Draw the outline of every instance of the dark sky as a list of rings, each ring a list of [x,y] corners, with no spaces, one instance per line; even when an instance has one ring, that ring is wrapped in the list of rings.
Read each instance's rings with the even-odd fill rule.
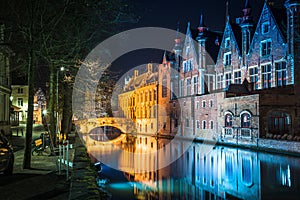
[[[199,23],[199,19],[201,12],[204,16],[204,19],[207,26],[212,29],[222,31],[224,27],[225,22],[226,10],[226,0],[137,0],[140,4],[139,6],[143,7],[145,11],[140,21],[136,26],[155,26],[167,28],[176,29],[178,21],[181,25],[181,32],[185,32],[187,22],[190,21],[193,28],[197,27]],[[242,16],[242,10],[245,4],[245,0],[228,0],[228,10],[232,20],[238,17]],[[265,0],[248,0],[252,8],[254,18],[257,19],[258,18],[262,8]],[[283,5],[284,0],[268,0]]]
[[[176,30],[179,21],[180,27],[180,32],[185,33],[187,26],[187,22],[191,22],[191,28],[198,28],[200,15],[203,14],[205,25],[212,30],[223,31],[225,25],[226,13],[226,0],[137,0],[138,11],[141,17],[138,23],[130,25],[126,28],[129,29],[139,27],[161,27]],[[147,50],[142,50],[120,57],[113,65],[115,70],[122,69],[126,70],[145,63],[152,62],[160,63],[162,59],[162,52]],[[235,18],[243,16],[242,10],[244,7],[246,0],[228,0],[228,10],[231,20],[235,22]],[[257,22],[265,0],[248,0],[252,8],[252,12],[255,22]],[[276,3],[283,6],[284,0],[271,0]],[[174,38],[170,38],[170,42],[172,43]]]

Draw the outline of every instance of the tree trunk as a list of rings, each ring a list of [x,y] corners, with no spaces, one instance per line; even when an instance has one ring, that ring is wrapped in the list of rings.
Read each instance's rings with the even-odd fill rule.
[[[72,126],[72,86],[67,83],[63,85],[65,86],[64,87],[63,106],[62,129],[62,134],[67,136],[66,137],[68,138],[68,134],[71,132]]]
[[[24,153],[23,168],[26,169],[30,169],[31,167],[31,148],[32,138],[33,122],[34,96],[34,80],[35,72],[33,62],[33,55],[32,50],[29,54],[28,65],[28,94],[28,106],[27,121],[26,128],[25,147]]]
[[[50,124],[50,134],[52,138],[53,143],[55,144],[56,140],[56,115],[55,111],[56,99],[56,86],[56,69],[54,65],[52,64],[50,64],[50,70],[49,89],[49,106],[48,106],[50,118],[50,122],[46,122],[49,124]]]

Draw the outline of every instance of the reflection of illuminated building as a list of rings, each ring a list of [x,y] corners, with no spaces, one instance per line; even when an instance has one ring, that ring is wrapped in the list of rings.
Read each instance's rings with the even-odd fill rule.
[[[263,153],[259,153],[247,150],[225,147],[215,147],[210,145],[198,144],[193,144],[189,149],[180,159],[169,166],[155,171],[141,173],[137,171],[131,173],[129,177],[134,183],[133,194],[145,197],[153,197],[153,199],[251,199],[269,199],[277,195],[290,195],[295,198],[300,193],[297,189],[298,183],[291,180],[299,180],[299,158],[296,162],[293,158],[278,155],[274,155]],[[164,155],[180,153],[182,143],[177,144],[177,152],[170,152],[170,147],[163,145],[164,141],[158,141],[157,148],[166,148]],[[157,160],[138,161],[140,165],[155,164],[162,162],[162,158],[157,157]],[[141,136],[143,143],[148,137],[148,143],[156,141],[151,137]],[[123,160],[122,165],[127,166],[130,162]]]

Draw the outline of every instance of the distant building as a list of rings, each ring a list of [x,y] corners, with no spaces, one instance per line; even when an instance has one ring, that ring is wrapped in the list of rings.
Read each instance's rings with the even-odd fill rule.
[[[156,105],[160,105],[159,104],[157,96],[159,95],[157,87],[158,83],[158,77],[157,66],[155,67],[151,64],[147,64],[147,72],[139,74],[139,69],[134,70],[133,76],[129,79],[125,77],[125,85],[122,93],[118,95],[119,115],[121,117],[125,117],[132,120],[135,124],[137,133],[142,134],[146,134],[151,135],[155,134],[159,130],[157,126],[165,126],[164,122],[160,121],[159,107]]]
[[[26,123],[27,118],[28,104],[28,85],[13,85],[11,86],[12,90],[11,94],[12,100],[12,105],[17,107],[18,108],[19,118],[19,122],[22,123]]]
[[[5,134],[9,134],[10,132],[10,100],[11,88],[10,69],[10,57],[12,53],[7,43],[6,44],[5,31],[5,26],[0,21],[0,130],[4,130]]]

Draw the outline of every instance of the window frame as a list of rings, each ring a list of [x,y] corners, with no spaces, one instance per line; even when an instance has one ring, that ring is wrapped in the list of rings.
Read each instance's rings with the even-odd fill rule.
[[[261,32],[262,34],[266,34],[270,32],[270,22],[268,21],[266,21],[262,23],[261,26]],[[267,27],[267,31],[265,31],[265,27]]]
[[[272,40],[270,39],[265,39],[267,40],[262,40],[260,43],[260,55],[263,57],[271,55],[272,49]],[[266,45],[265,47],[264,49],[264,45]]]
[[[230,66],[232,63],[232,52],[227,52],[223,54],[225,55],[224,56],[223,60],[224,66]]]

